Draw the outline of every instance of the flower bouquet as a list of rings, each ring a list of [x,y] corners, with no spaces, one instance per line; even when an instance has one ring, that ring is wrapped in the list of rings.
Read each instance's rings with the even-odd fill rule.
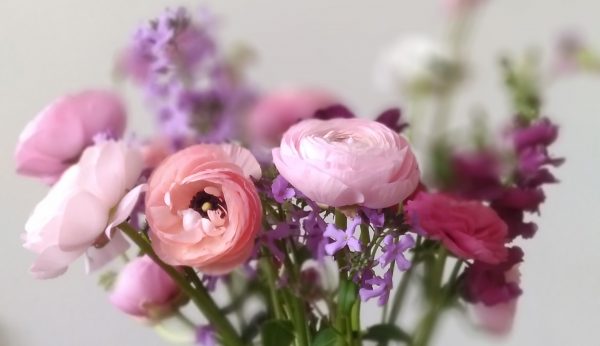
[[[525,255],[514,239],[533,237],[537,228],[531,217],[545,200],[544,185],[558,182],[551,170],[564,162],[548,152],[558,135],[558,127],[542,114],[542,86],[547,74],[553,78],[576,68],[598,71],[598,58],[573,36],[561,41],[555,66],[544,72],[533,54],[521,59],[505,57],[500,65],[514,112],[499,132],[490,131],[482,117],[476,117],[471,128],[456,136],[448,126],[452,97],[469,76],[465,55],[466,23],[473,18],[480,1],[446,1],[454,27],[448,46],[417,37],[401,41],[385,51],[376,67],[376,82],[401,96],[409,105],[404,112],[392,107],[372,120],[358,117],[331,91],[299,87],[259,93],[244,74],[252,52],[243,46],[226,55],[215,39],[215,18],[207,11],[169,10],[138,28],[115,64],[119,83],[129,82],[140,90],[158,126],[154,136],[127,135],[125,104],[113,90],[87,90],[61,97],[42,110],[20,135],[16,153],[17,172],[49,184],[50,189],[26,222],[22,245],[37,255],[30,270],[39,279],[57,278],[82,256],[87,272],[101,271],[100,282],[109,292],[109,300],[117,309],[155,328],[166,340],[211,345],[336,345],[387,344],[428,345],[441,315],[452,308],[467,312],[466,316],[492,334],[509,331],[521,291],[518,272]],[[164,322],[174,318],[190,331],[182,338],[165,330]],[[421,299],[420,311],[400,321],[407,299]],[[365,303],[381,307],[381,317],[363,316]],[[419,105],[432,105],[438,110],[424,113]],[[196,308],[205,319],[188,316]],[[432,132],[423,130],[431,122]]]

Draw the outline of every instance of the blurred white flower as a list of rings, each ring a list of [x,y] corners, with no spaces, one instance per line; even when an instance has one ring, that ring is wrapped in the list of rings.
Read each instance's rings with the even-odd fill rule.
[[[397,94],[416,94],[425,93],[445,88],[452,80],[455,75],[456,67],[449,51],[441,43],[425,37],[417,36],[410,36],[399,40],[383,51],[375,65],[375,83],[382,91]]]

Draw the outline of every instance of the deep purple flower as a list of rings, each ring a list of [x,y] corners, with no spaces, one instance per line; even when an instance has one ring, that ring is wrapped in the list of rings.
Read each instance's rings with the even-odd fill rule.
[[[490,199],[498,197],[502,192],[503,188],[500,175],[501,173],[501,165],[500,158],[496,153],[491,150],[483,150],[476,152],[457,153],[453,155],[451,164],[453,172],[453,179],[452,190],[467,198],[478,199]]]
[[[295,191],[285,179],[282,175],[278,175],[273,181],[271,188],[271,190],[273,197],[277,202],[282,203],[291,198],[295,196]]]
[[[218,276],[208,275],[203,275],[202,277],[202,281],[205,287],[209,292],[213,292],[216,288],[216,287],[218,280],[222,277]]]
[[[204,325],[197,328],[196,333],[196,344],[199,346],[217,346],[217,342],[215,332],[213,327],[209,325]]]
[[[404,271],[410,268],[411,262],[405,257],[404,253],[415,246],[415,239],[409,234],[405,234],[396,239],[391,235],[386,236],[383,241],[383,252],[377,261],[383,269],[393,261],[395,261],[397,267],[400,271]]]
[[[527,239],[533,237],[537,229],[537,225],[532,222],[524,222],[524,211],[519,209],[513,209],[509,208],[501,207],[492,203],[491,207],[495,210],[499,217],[507,224],[508,230],[508,239],[512,240],[519,236]]]
[[[335,105],[319,110],[314,114],[314,118],[324,120],[328,120],[336,118],[354,118],[355,116],[348,108],[343,105]]]
[[[361,245],[359,240],[354,235],[356,227],[362,223],[362,219],[357,216],[349,220],[347,227],[345,231],[339,230],[334,224],[329,224],[323,235],[335,241],[326,245],[325,246],[325,250],[328,255],[333,255],[342,249],[347,246],[351,252],[361,252]]]
[[[539,145],[547,147],[555,141],[558,135],[558,127],[555,125],[547,118],[542,118],[526,127],[518,127],[513,130],[512,134],[513,142],[518,152],[528,147],[534,147]]]
[[[409,126],[407,122],[402,119],[401,113],[400,109],[396,108],[392,108],[387,110],[386,110],[379,115],[376,119],[376,121],[381,123],[385,125],[396,132],[401,133]]]
[[[534,212],[538,211],[540,204],[545,200],[545,196],[541,188],[533,189],[526,189],[513,187],[511,188],[506,188],[501,196],[492,203],[496,206],[513,209],[517,209],[527,211]]]
[[[392,280],[393,274],[391,270],[388,270],[383,277],[377,276],[364,280],[362,286],[359,290],[359,295],[361,300],[365,302],[373,298],[378,297],[378,305],[382,306],[386,304],[389,298],[389,295],[393,285]]]
[[[492,306],[509,301],[521,295],[522,291],[519,287],[518,278],[511,277],[513,268],[519,263],[523,261],[523,253],[521,249],[517,247],[509,248],[508,256],[506,261],[497,265],[492,265],[476,261],[465,270],[462,294],[466,301],[473,303],[481,302],[487,306]]]

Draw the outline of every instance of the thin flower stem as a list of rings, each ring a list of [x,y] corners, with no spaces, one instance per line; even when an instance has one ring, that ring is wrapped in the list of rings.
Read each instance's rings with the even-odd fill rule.
[[[139,248],[164,270],[193,302],[213,325],[222,340],[223,345],[230,346],[241,346],[244,344],[229,321],[220,310],[201,283],[195,289],[177,269],[167,264],[160,259],[153,250],[151,246],[141,235],[137,230],[127,223],[123,223],[118,226]]]
[[[276,275],[275,270],[269,258],[262,258],[260,261],[261,268],[262,268],[265,274],[269,288],[271,302],[272,300],[273,309],[276,319],[280,320],[284,318],[284,312],[280,301],[278,295],[278,290],[275,284],[275,279]]]
[[[413,339],[414,342],[412,346],[427,346],[431,338],[446,299],[445,293],[446,293],[442,286],[444,269],[447,257],[447,250],[441,245],[437,254],[437,258],[432,269],[432,292],[434,292],[429,310],[422,319],[418,326]]]
[[[189,327],[193,330],[196,330],[197,326],[190,318],[181,312],[181,310],[176,310],[173,316],[176,318],[185,325]]]

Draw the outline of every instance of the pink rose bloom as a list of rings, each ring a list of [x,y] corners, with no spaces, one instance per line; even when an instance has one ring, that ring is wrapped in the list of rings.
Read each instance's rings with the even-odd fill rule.
[[[312,200],[321,204],[336,207],[359,205],[371,208],[384,208],[400,203],[414,191],[419,182],[420,174],[416,159],[407,141],[402,137],[381,123],[366,119],[354,118],[355,119],[306,120],[291,127],[284,135],[280,147],[273,149],[273,161],[282,176],[291,184]]]
[[[207,274],[215,275],[227,273],[247,260],[251,253],[260,225],[262,213],[261,204],[255,187],[250,178],[260,179],[261,171],[259,164],[249,151],[237,145],[205,145],[192,146],[178,152],[163,161],[150,177],[148,191],[146,195],[146,215],[150,228],[150,235],[154,250],[164,261],[172,265],[184,265],[194,267]]]
[[[133,316],[152,319],[157,318],[161,318],[169,314],[181,304],[185,301],[182,291],[166,272],[150,258],[146,256],[135,258],[124,267],[119,274],[109,298],[110,302],[117,308],[125,313]]]
[[[124,106],[117,95],[108,91],[90,90],[60,98],[49,105],[28,124],[20,135],[15,155],[17,173],[38,178],[50,184],[54,183],[67,168],[78,160],[84,149],[93,143],[94,137],[99,134],[107,134],[112,137],[119,138],[124,132],[126,121]]]
[[[273,147],[278,145],[284,132],[290,127],[301,120],[313,117],[316,111],[339,103],[336,97],[324,91],[313,89],[280,89],[272,92],[262,97],[254,107],[248,117],[248,129],[252,140],[259,144]]]
[[[84,151],[79,162],[68,169],[51,189],[47,195],[35,208],[25,226],[26,232],[23,237],[24,247],[39,255],[30,270],[36,278],[52,278],[63,274],[71,263],[82,255],[86,255],[86,267],[88,272],[96,269],[123,252],[128,248],[128,243],[119,232],[113,232],[114,228],[128,218],[145,186],[134,187],[142,171],[142,161],[140,153],[132,149],[122,142],[106,141],[90,147]]]
[[[407,203],[405,210],[409,221],[416,231],[429,238],[440,241],[451,252],[458,257],[464,259],[473,259],[492,264],[500,263],[507,258],[507,251],[505,244],[507,237],[507,226],[493,210],[477,201],[464,200],[438,193],[420,193],[411,201]]]

